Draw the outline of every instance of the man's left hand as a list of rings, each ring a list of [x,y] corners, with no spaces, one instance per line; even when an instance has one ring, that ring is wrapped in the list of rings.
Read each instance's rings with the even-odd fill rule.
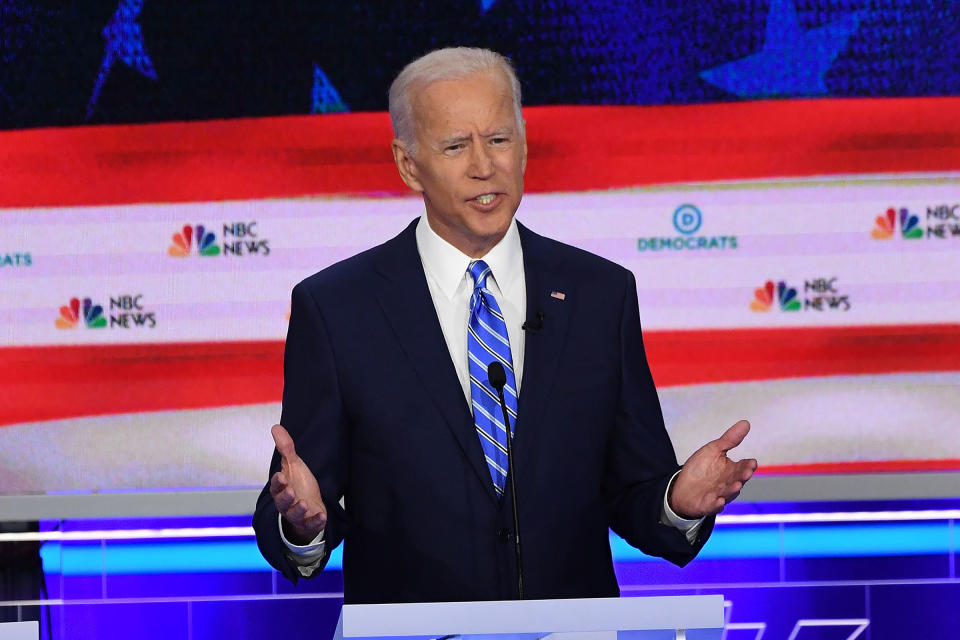
[[[674,481],[668,500],[671,508],[681,518],[694,519],[721,512],[726,505],[738,496],[743,486],[752,476],[758,465],[756,459],[746,459],[735,462],[727,457],[727,452],[739,445],[750,430],[749,422],[742,420],[732,426],[719,438],[706,444],[691,455]]]

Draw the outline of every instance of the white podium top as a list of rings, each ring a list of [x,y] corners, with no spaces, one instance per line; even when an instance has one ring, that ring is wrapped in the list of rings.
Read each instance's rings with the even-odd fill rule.
[[[0,640],[38,640],[39,636],[39,623],[35,621],[30,622],[0,623]]]
[[[334,640],[386,638],[438,638],[450,635],[479,635],[528,634],[532,637],[542,637],[552,633],[608,632],[658,630],[721,629],[723,625],[723,596],[719,595],[691,596],[464,602],[361,605],[347,605],[343,607]]]

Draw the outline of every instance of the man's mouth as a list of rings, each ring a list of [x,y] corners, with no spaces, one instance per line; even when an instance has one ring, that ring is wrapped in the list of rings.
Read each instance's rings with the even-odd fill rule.
[[[497,196],[495,194],[490,193],[484,194],[478,196],[474,198],[479,204],[483,205],[487,205],[493,202]]]

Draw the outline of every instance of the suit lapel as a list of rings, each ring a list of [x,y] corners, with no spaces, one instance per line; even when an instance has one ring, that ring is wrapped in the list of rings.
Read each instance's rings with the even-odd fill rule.
[[[519,224],[523,253],[526,288],[526,315],[528,319],[536,319],[538,311],[543,313],[543,327],[537,332],[528,331],[525,338],[523,375],[519,399],[515,451],[518,473],[524,475],[533,466],[526,462],[537,450],[536,442],[549,432],[549,426],[541,423],[540,419],[549,397],[565,343],[571,310],[576,300],[572,282],[562,274],[546,240]]]
[[[377,293],[378,301],[401,347],[430,398],[443,417],[480,480],[491,500],[497,501],[471,414],[467,406],[429,291],[416,244],[416,219],[405,231],[384,246],[378,264],[378,270],[383,277],[380,281]]]

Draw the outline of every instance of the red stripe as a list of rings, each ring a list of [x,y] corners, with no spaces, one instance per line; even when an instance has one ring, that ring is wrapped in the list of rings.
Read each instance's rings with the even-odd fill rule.
[[[532,192],[575,191],[664,183],[840,174],[956,171],[960,166],[960,97],[794,100],[682,106],[626,107],[534,107],[526,109],[530,158],[525,187]],[[398,194],[406,191],[394,167],[389,146],[392,133],[385,112],[335,115],[277,117],[204,122],[81,127],[0,132],[0,207],[53,206],[250,199],[328,194]]]
[[[234,406],[280,401],[282,390],[282,341],[251,342],[0,348],[0,425],[85,416],[151,411]],[[659,386],[852,374],[960,370],[960,325],[950,325],[792,329],[763,329],[648,332],[645,338],[649,360]]]
[[[909,372],[950,371],[960,370],[960,324],[937,325],[766,329],[733,329],[644,332],[647,354],[657,385],[662,386],[839,375]]]
[[[861,473],[894,473],[915,472],[960,471],[960,459],[928,459],[924,460],[894,460],[818,463],[783,465],[762,465],[757,471],[757,475],[834,474]]]
[[[257,342],[5,348],[0,349],[0,425],[77,417],[179,409],[192,409],[254,404],[279,401],[282,393],[282,341]]]

